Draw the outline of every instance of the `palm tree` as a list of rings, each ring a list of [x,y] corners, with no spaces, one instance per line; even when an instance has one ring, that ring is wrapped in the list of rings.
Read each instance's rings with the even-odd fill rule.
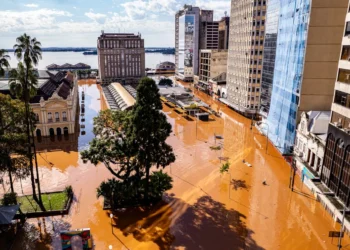
[[[18,69],[18,75],[20,84],[17,88],[17,93],[21,93],[26,107],[27,134],[28,140],[28,155],[30,163],[30,168],[33,169],[33,164],[32,160],[34,155],[36,166],[36,174],[38,186],[39,200],[37,196],[35,190],[35,184],[34,175],[32,175],[32,180],[33,198],[44,211],[45,209],[42,203],[39,176],[37,163],[34,142],[31,142],[33,137],[33,126],[29,118],[30,110],[29,103],[30,99],[30,95],[33,91],[37,82],[35,73],[33,71],[33,66],[37,65],[40,59],[42,59],[41,48],[41,43],[34,38],[32,38],[26,34],[26,33],[16,39],[17,43],[13,46],[16,58],[20,61],[24,60],[22,66],[19,63],[19,67],[22,67],[22,72],[21,74],[21,69]],[[34,149],[34,154],[32,151],[32,145]],[[13,87],[14,90],[17,87]],[[21,91],[18,89],[22,89]]]
[[[6,69],[10,67],[8,60],[11,58],[7,55],[7,51],[3,49],[0,49],[0,77],[3,76],[4,76],[5,72],[5,67]]]

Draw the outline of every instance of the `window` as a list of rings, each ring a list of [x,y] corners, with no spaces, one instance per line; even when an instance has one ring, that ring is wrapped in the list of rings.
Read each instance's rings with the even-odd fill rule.
[[[345,36],[346,36],[350,35],[350,22],[348,22],[346,23]]]
[[[52,113],[50,112],[48,112],[48,120],[49,124],[51,122],[53,122],[52,115]]]
[[[58,122],[60,121],[59,116],[59,112],[55,112],[55,121]]]
[[[36,122],[39,122],[39,114],[37,113],[35,113],[35,116]]]
[[[67,121],[67,114],[65,110],[63,113],[62,111],[62,117],[63,121]]]
[[[256,92],[259,92],[261,90],[258,88],[256,88]],[[259,78],[258,81],[260,82]]]

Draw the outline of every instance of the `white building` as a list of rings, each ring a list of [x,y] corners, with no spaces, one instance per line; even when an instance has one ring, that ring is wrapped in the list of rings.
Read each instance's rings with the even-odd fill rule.
[[[320,176],[321,168],[323,161],[324,154],[325,148],[325,143],[327,136],[328,124],[330,120],[331,111],[311,111],[307,112],[303,112],[301,115],[301,120],[297,128],[296,133],[296,137],[294,150],[296,162],[297,169],[306,185],[309,179],[316,178]]]

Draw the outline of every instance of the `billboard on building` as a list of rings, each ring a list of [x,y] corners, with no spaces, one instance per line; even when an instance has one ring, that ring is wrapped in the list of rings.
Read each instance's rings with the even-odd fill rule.
[[[195,16],[193,15],[186,15],[185,18],[185,42],[184,61],[184,66],[190,68],[188,67],[192,68],[193,66],[193,58],[194,48],[195,42],[194,44],[195,32]]]

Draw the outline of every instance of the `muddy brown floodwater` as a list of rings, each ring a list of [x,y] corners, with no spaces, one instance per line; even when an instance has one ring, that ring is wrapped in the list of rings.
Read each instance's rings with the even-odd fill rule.
[[[73,136],[67,141],[46,141],[38,157],[43,191],[61,190],[68,185],[73,185],[75,196],[69,215],[40,218],[42,237],[38,236],[38,219],[31,219],[27,230],[34,235],[29,237],[29,233],[16,242],[14,249],[60,249],[59,230],[90,228],[94,239],[95,249],[108,249],[109,244],[115,249],[211,249],[337,249],[335,239],[328,238],[328,231],[339,229],[339,225],[335,223],[321,205],[301,183],[300,178],[296,178],[296,191],[292,192],[288,187],[290,170],[280,154],[270,145],[265,153],[266,139],[256,129],[250,130],[250,120],[239,115],[225,106],[214,101],[203,93],[196,93],[198,97],[210,104],[212,108],[222,112],[222,118],[212,116],[209,122],[189,121],[165,105],[163,109],[173,127],[173,131],[167,142],[173,146],[177,159],[165,170],[174,178],[173,188],[165,195],[162,203],[148,210],[137,209],[118,212],[111,221],[108,211],[102,211],[102,200],[96,198],[96,189],[102,181],[112,177],[103,166],[95,166],[83,163],[78,152],[87,147],[89,141],[93,138],[92,127],[92,118],[98,114],[99,110],[106,108],[99,86],[91,81],[80,81],[79,92],[85,91],[86,121],[85,135]],[[20,193],[30,193],[30,186],[28,180],[16,181],[15,189]],[[219,168],[223,162],[221,158],[227,158],[231,165],[229,173],[220,175]],[[214,145],[222,145],[222,150],[214,151],[209,148]],[[221,135],[224,139],[215,141],[214,134]],[[344,246],[350,242],[347,235],[344,240]],[[250,163],[252,167],[245,165],[243,159]],[[263,180],[267,180],[267,186],[262,185]]]

